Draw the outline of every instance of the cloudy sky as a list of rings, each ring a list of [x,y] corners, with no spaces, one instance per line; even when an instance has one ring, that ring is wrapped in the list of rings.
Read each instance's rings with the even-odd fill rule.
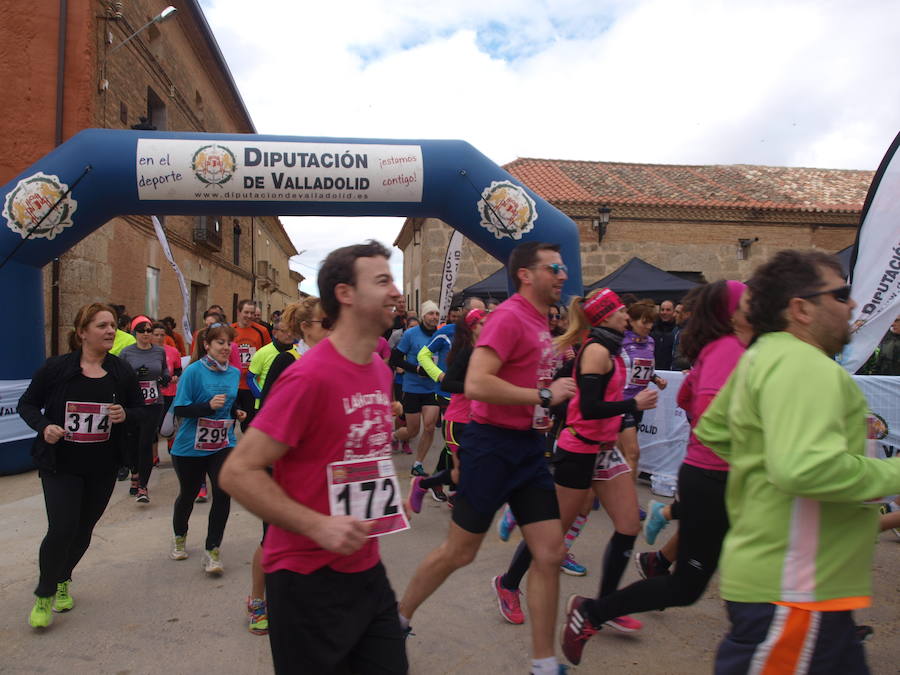
[[[407,0],[345,0],[331,3],[300,0],[200,0],[259,133],[310,136],[466,140],[500,165],[519,157],[687,164],[757,164],[874,170],[900,127],[900,3],[889,0],[718,0],[446,0],[426,3]],[[373,236],[390,246],[403,219],[283,218],[287,230],[299,251],[296,268],[308,277],[302,289],[315,294],[315,269],[328,250]],[[401,258],[398,250],[392,263],[399,280]]]

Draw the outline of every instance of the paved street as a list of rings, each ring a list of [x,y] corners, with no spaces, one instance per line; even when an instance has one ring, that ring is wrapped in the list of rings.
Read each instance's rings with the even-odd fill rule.
[[[37,473],[0,478],[0,593],[6,610],[0,617],[0,673],[107,673],[119,675],[151,673],[270,673],[271,663],[267,640],[246,631],[244,603],[250,587],[249,561],[260,535],[259,520],[234,503],[222,550],[226,573],[219,579],[207,578],[199,567],[209,505],[196,505],[187,544],[192,557],[185,562],[170,562],[171,513],[178,483],[165,452],[161,468],[153,473],[150,506],[138,506],[128,495],[128,482],[118,483],[111,504],[96,530],[92,546],[76,571],[73,587],[76,609],[58,616],[50,628],[39,635],[26,624],[37,574],[37,551],[46,523]],[[476,563],[456,574],[415,616],[408,650],[412,673],[527,673],[529,626],[510,626],[499,616],[490,584],[492,576],[503,570],[518,539],[518,532],[505,544],[491,530]],[[624,636],[605,631],[590,640],[579,673],[709,673],[712,655],[727,623],[714,583],[697,606],[642,615],[646,627],[640,635]],[[900,672],[900,583],[896,574],[900,560],[900,542],[890,532],[881,536],[876,559],[876,606],[858,614],[858,620],[877,628],[868,648],[871,669],[878,674]],[[382,553],[398,596],[422,557],[443,539],[449,518],[448,508],[427,498],[422,513],[414,519],[412,531],[383,538]],[[589,594],[596,590],[602,550],[611,528],[603,513],[594,513],[575,548],[577,558],[590,568],[587,578],[561,577],[563,598],[574,592]],[[410,457],[396,457],[400,475],[408,473]],[[626,583],[638,578],[633,567],[626,572]],[[648,549],[639,539],[638,550]]]

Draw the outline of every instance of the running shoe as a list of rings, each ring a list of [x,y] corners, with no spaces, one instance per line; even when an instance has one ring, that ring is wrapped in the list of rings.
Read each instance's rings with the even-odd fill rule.
[[[423,466],[421,462],[415,462],[411,469],[411,475],[416,476],[427,477],[428,475]]]
[[[265,599],[252,599],[248,597],[247,604],[249,631],[255,635],[266,635],[268,632],[267,606]]]
[[[201,486],[199,491],[195,499],[195,503],[206,503],[208,500],[207,488],[205,482]]]
[[[52,608],[54,611],[59,613],[69,611],[74,608],[74,600],[69,593],[69,585],[72,581],[68,580],[68,581],[57,583],[57,589]]]
[[[216,547],[212,549],[205,551],[203,562],[203,569],[207,574],[215,576],[221,576],[224,572],[224,567],[221,561],[219,548]]]
[[[154,457],[154,458],[152,463],[153,467],[158,467],[160,463],[160,459],[158,456]]]
[[[492,581],[492,585],[497,597],[500,614],[510,623],[518,625],[525,623],[525,617],[522,611],[520,601],[521,590],[508,590],[503,587],[501,581],[503,575],[496,575]]]
[[[183,560],[188,559],[189,555],[185,548],[186,544],[186,536],[175,536],[173,540],[173,546],[170,555],[170,559],[175,560]]]
[[[136,502],[145,504],[150,502],[149,494],[147,488],[140,487],[137,493]]]
[[[444,492],[442,487],[439,485],[434,487],[430,490],[432,497],[436,502],[447,502],[447,496]]]
[[[46,628],[53,622],[52,604],[55,596],[41,597],[35,596],[35,603],[31,611],[28,622],[33,628]]]
[[[516,522],[509,506],[505,506],[505,507],[502,515],[498,522],[498,533],[501,540],[505,542],[509,540],[511,532],[516,526]]]
[[[447,505],[449,509],[453,509],[455,503],[456,495],[455,493],[453,494],[448,494],[447,497]]]
[[[424,497],[426,493],[425,489],[420,487],[420,483],[424,479],[420,476],[414,476],[411,480],[411,485],[408,500],[410,510],[414,513],[418,514],[421,510]]]
[[[400,450],[400,443],[397,439],[392,439],[391,444],[392,455],[393,454],[399,454]]]
[[[880,513],[884,515],[900,510],[900,506],[893,503],[885,503],[880,505]],[[900,528],[890,528],[897,538],[900,538]]]
[[[585,576],[587,572],[587,568],[576,561],[571,553],[567,553],[566,557],[560,567],[563,573],[573,576]]]
[[[671,574],[668,569],[660,560],[656,552],[645,552],[634,555],[635,564],[639,573],[642,578],[647,579],[654,577]]]
[[[599,629],[592,625],[586,613],[582,608],[583,603],[589,598],[572,594],[568,600],[566,610],[566,617],[562,637],[562,650],[567,659],[576,666],[580,663],[585,644],[590,637],[597,633]]]
[[[621,632],[628,633],[637,632],[641,630],[643,626],[642,622],[629,616],[623,616],[608,620],[603,624]]]
[[[411,626],[407,626],[402,632],[403,632],[403,636],[404,640],[408,639],[411,636],[415,636],[415,634],[412,630]]]
[[[860,642],[864,642],[870,638],[874,635],[874,630],[871,626],[867,625],[856,625],[854,632],[856,640]]]
[[[653,545],[659,533],[668,525],[668,521],[663,514],[663,509],[666,507],[664,503],[654,500],[650,500],[648,507],[648,511],[649,515],[644,522],[644,526],[643,530],[645,538],[648,544]]]
[[[408,442],[409,441],[403,441],[401,447],[403,454],[408,454],[406,455],[412,454],[412,450]]]
[[[126,480],[129,476],[129,469],[126,467],[119,467],[117,474],[117,481],[121,482]]]
[[[136,496],[140,485],[139,476],[133,473],[131,475],[131,482],[129,490],[129,494],[132,496]]]
[[[647,512],[642,508],[639,505],[639,521],[644,522],[647,516]]]

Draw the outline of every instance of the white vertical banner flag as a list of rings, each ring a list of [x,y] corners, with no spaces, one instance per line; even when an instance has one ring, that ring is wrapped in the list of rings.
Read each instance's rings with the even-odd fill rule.
[[[166,258],[171,265],[175,273],[178,280],[183,300],[183,304],[182,327],[186,344],[190,345],[192,341],[192,333],[190,323],[190,295],[183,275],[175,260],[170,248],[165,232],[160,222],[156,216],[152,216],[151,219],[157,236]]]
[[[461,256],[464,237],[460,231],[454,230],[448,244],[443,270],[439,304],[440,317],[442,321],[446,321],[452,300],[453,294],[453,288],[456,282]]]
[[[852,374],[862,366],[873,352],[900,311],[900,156],[897,152],[900,137],[898,133],[875,175],[864,204],[850,268],[850,280],[852,284],[852,298],[857,304],[851,323],[851,341],[839,357],[840,364]]]

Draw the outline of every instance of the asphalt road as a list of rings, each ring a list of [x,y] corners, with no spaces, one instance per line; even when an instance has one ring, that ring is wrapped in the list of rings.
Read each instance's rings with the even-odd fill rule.
[[[37,473],[0,477],[0,593],[5,611],[0,616],[0,673],[107,673],[119,675],[166,673],[271,673],[271,661],[267,638],[251,635],[246,628],[245,602],[250,586],[250,559],[262,533],[259,520],[234,502],[222,549],[226,573],[220,578],[207,578],[199,566],[209,504],[195,506],[188,543],[191,558],[180,563],[169,560],[172,508],[178,485],[166,453],[150,483],[151,505],[138,506],[128,494],[128,482],[118,483],[112,501],[94,533],[93,543],[73,576],[74,611],[56,616],[51,628],[38,632],[26,625],[37,577],[37,552],[47,524]],[[408,650],[412,673],[469,673],[497,675],[529,671],[529,626],[512,626],[499,617],[490,579],[504,569],[519,539],[518,532],[505,544],[491,530],[475,563],[455,574],[415,615]],[[727,626],[715,579],[702,600],[693,607],[641,614],[645,630],[629,637],[604,630],[588,643],[581,666],[572,671],[582,673],[689,674],[711,672],[712,655]],[[857,614],[857,621],[874,625],[876,633],[867,646],[870,665],[874,674],[900,673],[900,543],[891,532],[881,534],[875,559],[875,606]],[[398,597],[421,559],[443,540],[449,519],[448,507],[426,498],[422,513],[414,518],[412,530],[382,538],[382,555]],[[561,577],[561,604],[570,593],[593,594],[599,581],[599,563],[612,527],[603,512],[594,512],[574,549],[577,558],[590,569],[586,578]],[[402,455],[395,458],[400,475],[407,474],[411,458]],[[633,567],[627,571],[623,584],[638,579]],[[650,548],[639,538],[638,551]],[[436,456],[437,440],[427,463]],[[639,487],[645,501],[647,487]]]

